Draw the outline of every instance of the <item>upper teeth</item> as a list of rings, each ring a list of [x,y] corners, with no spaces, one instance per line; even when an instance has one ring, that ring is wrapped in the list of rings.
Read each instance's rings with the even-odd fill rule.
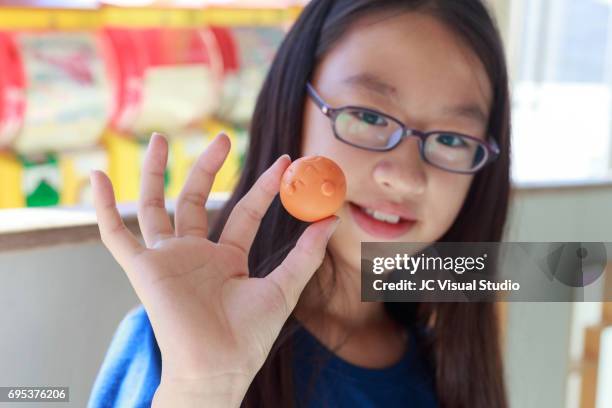
[[[395,224],[399,222],[400,218],[400,216],[386,213],[379,211],[366,208],[364,208],[364,211],[371,216],[376,219],[382,221]]]

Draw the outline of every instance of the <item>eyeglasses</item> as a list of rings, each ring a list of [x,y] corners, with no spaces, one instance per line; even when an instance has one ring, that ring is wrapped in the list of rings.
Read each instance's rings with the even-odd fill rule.
[[[343,142],[356,147],[372,151],[388,151],[396,148],[405,137],[416,136],[419,140],[420,157],[426,162],[441,169],[456,173],[470,174],[478,171],[487,164],[494,161],[498,158],[500,151],[499,147],[495,140],[485,141],[478,138],[450,131],[443,131],[437,130],[425,132],[409,128],[396,118],[372,109],[356,106],[345,106],[338,108],[332,108],[319,96],[310,83],[307,83],[307,91],[323,114],[329,117],[336,138]]]

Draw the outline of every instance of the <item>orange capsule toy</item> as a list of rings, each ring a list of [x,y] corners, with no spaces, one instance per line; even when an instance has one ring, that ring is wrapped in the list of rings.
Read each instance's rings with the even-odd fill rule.
[[[332,215],[341,207],[345,199],[346,191],[346,181],[343,171],[334,161],[322,156],[307,156],[295,160],[285,171],[281,179],[280,194],[280,200],[286,210],[294,217],[306,222],[312,222],[320,220]]]

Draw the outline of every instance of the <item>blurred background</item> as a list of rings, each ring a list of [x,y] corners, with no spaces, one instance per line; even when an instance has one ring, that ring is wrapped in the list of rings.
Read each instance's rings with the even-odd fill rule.
[[[165,132],[171,144],[165,180],[169,212],[195,158],[218,132],[224,129],[232,140],[232,150],[214,185],[209,209],[212,217],[238,179],[248,142],[248,123],[259,90],[275,51],[307,0],[248,0],[0,1],[0,324],[0,386],[70,386],[71,407],[85,406],[91,386],[118,322],[138,301],[125,276],[98,239],[88,177],[91,169],[104,169],[112,179],[122,214],[131,228],[137,231],[134,209],[143,154],[152,131]],[[612,0],[488,0],[505,42],[512,83],[513,114],[512,205],[506,236],[507,241],[612,241]],[[612,303],[513,303],[499,306],[504,318],[504,352],[511,407],[612,407]],[[612,297],[612,279],[604,274],[592,289]]]

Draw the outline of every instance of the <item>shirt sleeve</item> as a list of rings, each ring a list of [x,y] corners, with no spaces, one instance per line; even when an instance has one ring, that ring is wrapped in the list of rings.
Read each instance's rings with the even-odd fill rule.
[[[148,317],[142,305],[127,314],[120,323],[112,339],[110,346],[94,383],[87,408],[150,407],[155,391],[160,384],[161,362],[161,355]]]

